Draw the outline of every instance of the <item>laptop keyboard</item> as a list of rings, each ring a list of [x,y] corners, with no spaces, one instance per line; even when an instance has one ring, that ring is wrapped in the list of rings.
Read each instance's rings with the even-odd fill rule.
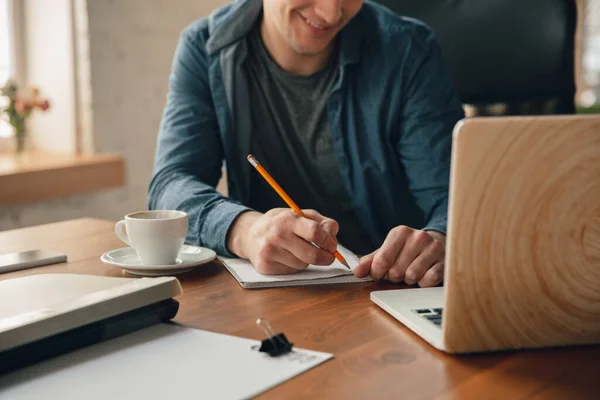
[[[418,309],[412,310],[435,325],[441,327],[443,310],[442,308],[427,308],[425,309]]]

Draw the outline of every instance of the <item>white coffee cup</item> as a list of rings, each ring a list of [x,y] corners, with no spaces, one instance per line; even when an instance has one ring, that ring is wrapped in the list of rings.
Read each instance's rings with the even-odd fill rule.
[[[120,239],[134,249],[143,264],[148,265],[171,265],[176,264],[178,254],[182,247],[188,232],[188,214],[182,211],[170,210],[154,210],[152,211],[140,211],[127,214],[124,219],[118,222],[115,227],[115,232]]]

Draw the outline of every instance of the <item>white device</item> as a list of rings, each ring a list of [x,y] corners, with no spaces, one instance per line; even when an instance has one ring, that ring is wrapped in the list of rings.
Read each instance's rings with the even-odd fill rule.
[[[47,265],[64,262],[67,260],[67,256],[62,253],[54,251],[42,249],[36,249],[27,251],[0,254],[0,273],[10,272],[30,268]]]

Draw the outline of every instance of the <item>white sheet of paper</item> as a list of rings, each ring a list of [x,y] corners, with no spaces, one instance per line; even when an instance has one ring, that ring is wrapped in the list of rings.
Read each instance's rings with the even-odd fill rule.
[[[294,282],[300,285],[304,284],[326,283],[346,283],[367,281],[371,278],[365,278],[361,279],[353,277],[353,270],[358,264],[359,258],[354,253],[340,245],[337,249],[347,261],[351,269],[350,271],[336,259],[330,266],[321,266],[311,265],[305,270],[295,274],[283,275],[263,275],[256,271],[256,270],[249,261],[245,259],[220,257],[221,260],[240,283],[245,287],[291,286]],[[331,279],[329,278],[343,277],[339,279]]]
[[[294,348],[291,353],[274,358],[251,348],[255,345],[261,345],[259,341],[166,324],[159,324],[154,326],[73,352],[5,375],[0,375],[0,398],[13,400],[46,399],[84,399],[88,400],[135,399],[244,399],[253,397],[275,386],[332,358],[332,354]]]

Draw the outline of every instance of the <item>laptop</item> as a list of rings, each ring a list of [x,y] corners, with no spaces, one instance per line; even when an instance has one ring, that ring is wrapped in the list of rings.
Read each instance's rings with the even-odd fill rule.
[[[455,126],[452,153],[445,274],[443,287],[375,291],[370,294],[373,302],[437,349],[449,353],[468,353],[600,343],[600,115],[573,115],[569,116],[486,117],[464,119]]]

